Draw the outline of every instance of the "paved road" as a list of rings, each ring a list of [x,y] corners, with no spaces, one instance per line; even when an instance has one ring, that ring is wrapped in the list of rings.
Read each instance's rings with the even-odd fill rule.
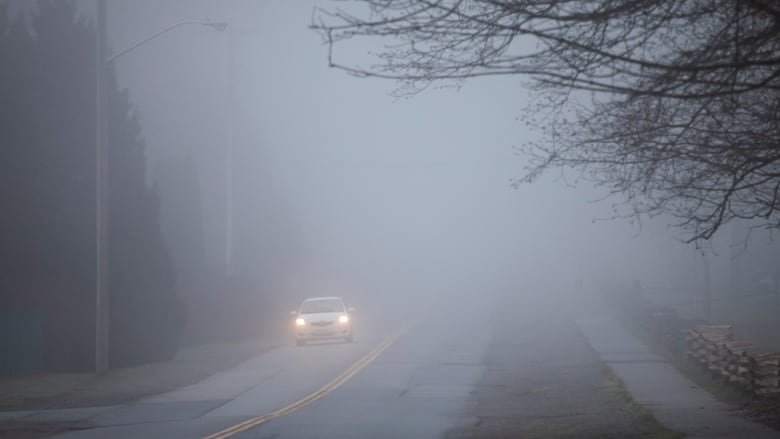
[[[463,417],[471,393],[482,374],[482,362],[490,337],[490,300],[472,298],[468,299],[449,298],[416,315],[399,313],[391,319],[375,310],[363,309],[357,319],[359,333],[354,344],[322,344],[297,348],[292,343],[261,355],[232,370],[214,376],[196,385],[147,399],[128,406],[38,413],[38,419],[87,419],[95,428],[71,432],[56,437],[69,439],[114,438],[190,438],[205,437],[248,421],[256,424],[217,437],[254,438],[397,438],[401,437],[434,438],[451,428],[475,420]]]
[[[616,391],[602,360],[622,379],[635,398],[672,429],[702,438],[778,437],[778,433],[740,419],[691,384],[616,323],[592,297],[523,296],[511,295],[498,300],[476,293],[463,298],[438,299],[432,306],[412,305],[395,312],[387,306],[373,308],[364,304],[357,320],[355,344],[322,344],[298,348],[292,343],[260,355],[243,364],[194,385],[125,406],[31,412],[0,412],[0,418],[47,421],[85,420],[91,428],[57,436],[65,439],[118,438],[404,438],[467,437],[654,437],[659,429],[634,410],[626,410],[627,401],[622,391]]]

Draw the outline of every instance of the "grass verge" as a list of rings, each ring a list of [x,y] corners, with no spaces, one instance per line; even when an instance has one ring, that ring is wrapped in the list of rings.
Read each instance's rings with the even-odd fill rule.
[[[710,373],[690,361],[682,354],[657,341],[634,321],[627,319],[620,319],[620,323],[633,335],[649,346],[655,352],[670,363],[675,368],[699,387],[711,394],[719,400],[735,408],[743,406],[751,401],[751,397],[735,388],[712,378]]]
[[[237,342],[215,343],[183,348],[172,360],[113,370],[101,375],[82,373],[50,373],[0,380],[0,411],[17,410],[31,410],[99,406],[121,404],[147,396],[173,390],[199,381],[220,371],[228,369],[262,352],[279,345],[282,340],[271,338],[258,338]]]
[[[631,423],[636,429],[637,437],[645,439],[682,439],[683,435],[668,428],[659,422],[648,409],[636,403],[622,381],[612,372],[608,371],[606,377],[605,389],[616,397],[623,405],[621,409],[623,413],[631,419]]]

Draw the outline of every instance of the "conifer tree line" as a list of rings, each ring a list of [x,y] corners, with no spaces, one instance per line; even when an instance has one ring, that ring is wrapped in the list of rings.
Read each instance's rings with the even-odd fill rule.
[[[37,310],[44,314],[46,365],[53,370],[90,370],[94,364],[94,334],[96,245],[95,68],[96,38],[93,24],[79,16],[72,1],[39,1],[35,13],[9,15],[7,2],[0,3],[0,200],[0,251],[2,311]],[[163,242],[159,221],[158,193],[146,183],[146,149],[137,114],[112,72],[109,76],[109,89],[110,255],[111,367],[169,358],[175,353],[186,317],[185,305],[177,293],[174,267]]]

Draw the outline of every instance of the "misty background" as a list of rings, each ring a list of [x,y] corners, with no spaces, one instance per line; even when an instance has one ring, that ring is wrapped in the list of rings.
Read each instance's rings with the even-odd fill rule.
[[[360,80],[327,68],[326,52],[319,36],[307,30],[315,2],[139,2],[114,4],[109,12],[110,46],[124,47],[178,20],[210,18],[231,23],[224,33],[196,27],[183,28],[123,58],[117,66],[120,85],[127,87],[140,113],[148,146],[149,180],[156,183],[165,179],[164,162],[194,160],[203,197],[204,244],[209,262],[217,267],[224,259],[227,113],[229,80],[235,81],[235,173],[236,243],[258,236],[274,259],[297,246],[299,253],[291,265],[290,288],[349,288],[353,282],[389,281],[407,277],[450,279],[484,266],[508,278],[533,275],[541,268],[562,270],[554,275],[575,278],[578,264],[591,273],[599,269],[631,278],[649,274],[642,267],[680,248],[673,239],[657,239],[665,228],[648,226],[636,239],[638,229],[617,222],[593,223],[592,219],[610,216],[608,206],[589,203],[601,195],[586,188],[575,190],[551,176],[544,184],[511,189],[510,182],[522,172],[523,158],[515,155],[512,147],[533,135],[517,117],[530,96],[515,79],[476,80],[456,89],[431,90],[407,100],[390,97],[395,84],[382,80]],[[229,32],[234,32],[235,78],[229,78]],[[268,228],[288,228],[288,242],[272,242]],[[262,270],[265,264],[238,258],[233,263]]]
[[[575,175],[548,175],[532,185],[511,186],[523,172],[524,160],[512,147],[539,135],[518,118],[532,97],[517,78],[474,79],[457,87],[434,87],[411,98],[393,98],[394,82],[357,78],[327,67],[327,51],[319,35],[309,30],[313,8],[325,1],[109,1],[107,18],[109,51],[116,53],[179,21],[208,19],[230,23],[223,32],[202,26],[182,26],[118,58],[114,64],[119,94],[137,120],[143,178],[158,210],[142,204],[143,195],[112,199],[121,210],[150,213],[170,262],[168,281],[177,303],[164,316],[182,314],[171,329],[180,334],[165,351],[170,355],[180,345],[253,336],[263,331],[282,331],[287,312],[308,296],[341,295],[362,310],[412,306],[428,294],[477,294],[485,290],[530,290],[543,283],[563,290],[616,284],[628,289],[633,283],[695,291],[701,284],[701,253],[708,254],[713,286],[734,287],[734,261],[738,253],[744,262],[745,285],[760,287],[770,269],[752,269],[778,252],[767,244],[767,236],[754,232],[755,245],[742,252],[746,225],[730,227],[702,250],[683,243],[663,218],[645,219],[640,225],[623,220],[598,220],[612,217],[610,201],[599,201],[605,194],[583,182],[574,187]],[[9,1],[6,13],[9,22],[38,14],[34,2]],[[94,1],[75,1],[75,21],[89,28],[94,20]],[[345,49],[357,63],[376,46],[352,42]],[[57,363],[63,369],[87,369],[90,363],[76,360]],[[78,291],[89,309],[89,275],[85,277]],[[89,350],[89,318],[85,318],[83,350]],[[128,320],[127,334],[133,334],[139,320]],[[94,149],[88,142],[84,147],[85,161]],[[20,299],[14,306],[23,309],[30,304]],[[115,316],[125,309],[112,303]],[[13,288],[10,275],[6,277],[6,290]],[[232,159],[227,150],[232,135]]]

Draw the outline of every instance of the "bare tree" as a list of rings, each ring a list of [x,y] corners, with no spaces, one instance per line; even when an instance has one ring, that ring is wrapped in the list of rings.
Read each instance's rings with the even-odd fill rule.
[[[530,182],[550,168],[572,168],[625,201],[615,203],[616,216],[673,215],[692,241],[711,238],[722,225],[735,218],[750,218],[769,228],[779,228],[780,152],[778,125],[780,113],[780,2],[770,0],[358,0],[368,8],[360,15],[339,10],[316,10],[312,27],[320,32],[328,46],[329,65],[356,75],[390,78],[401,81],[400,93],[416,93],[438,80],[460,81],[478,76],[515,75],[525,76],[541,98],[529,114],[547,110],[544,140],[520,146],[531,158],[525,176],[518,182]],[[387,40],[374,65],[365,69],[338,61],[334,50],[342,40],[376,37]]]

